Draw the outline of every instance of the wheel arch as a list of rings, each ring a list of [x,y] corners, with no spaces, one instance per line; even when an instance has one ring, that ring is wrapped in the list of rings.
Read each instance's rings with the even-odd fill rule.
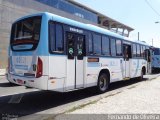
[[[110,80],[111,78],[109,69],[105,68],[103,69],[101,69],[99,73],[98,77],[103,73],[104,73],[108,76],[109,80],[109,84],[110,82]]]

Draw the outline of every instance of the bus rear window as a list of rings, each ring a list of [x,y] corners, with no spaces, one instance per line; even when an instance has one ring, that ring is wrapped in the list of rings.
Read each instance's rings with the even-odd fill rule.
[[[25,51],[32,50],[36,49],[37,46],[40,38],[41,20],[41,17],[29,17],[31,18],[27,18],[17,22],[14,25],[13,23],[11,34],[11,46],[12,50],[17,51]]]

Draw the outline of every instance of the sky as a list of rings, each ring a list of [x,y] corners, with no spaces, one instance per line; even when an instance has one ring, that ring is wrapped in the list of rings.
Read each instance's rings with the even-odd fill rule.
[[[146,0],[74,0],[89,7],[90,8],[95,10],[105,15],[118,21],[135,29],[135,30],[130,33],[130,38],[136,40],[138,39],[138,31],[140,34],[140,40],[152,45],[152,38],[153,40],[153,46],[158,47],[160,48],[160,4],[160,0],[147,0],[148,2],[152,7],[152,8],[147,4]],[[158,25],[154,23],[158,21],[159,21]]]

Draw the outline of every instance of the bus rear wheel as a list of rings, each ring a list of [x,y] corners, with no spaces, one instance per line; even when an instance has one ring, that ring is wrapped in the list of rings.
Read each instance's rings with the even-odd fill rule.
[[[109,79],[107,75],[108,74],[103,73],[102,72],[99,76],[98,80],[97,89],[99,93],[103,93],[107,91],[109,86]]]

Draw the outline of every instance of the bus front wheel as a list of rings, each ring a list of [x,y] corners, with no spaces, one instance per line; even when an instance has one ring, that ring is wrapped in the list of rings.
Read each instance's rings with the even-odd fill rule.
[[[109,79],[107,75],[108,74],[102,73],[99,75],[97,87],[99,93],[103,93],[107,91],[109,86]]]

